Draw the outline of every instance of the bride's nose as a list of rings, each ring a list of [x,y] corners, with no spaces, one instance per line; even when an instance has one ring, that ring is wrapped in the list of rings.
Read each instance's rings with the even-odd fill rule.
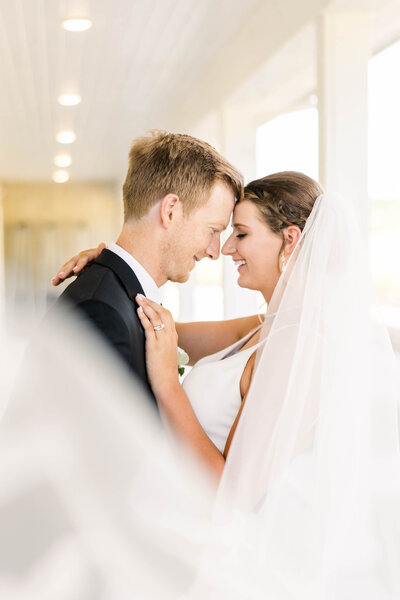
[[[234,253],[235,251],[234,236],[233,232],[226,241],[223,246],[220,252],[224,255],[230,255]]]

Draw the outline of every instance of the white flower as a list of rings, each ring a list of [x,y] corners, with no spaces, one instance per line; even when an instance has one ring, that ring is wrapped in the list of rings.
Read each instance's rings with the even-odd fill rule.
[[[177,358],[179,376],[184,374],[184,365],[187,365],[189,361],[189,357],[187,353],[182,349],[179,346],[177,349]]]

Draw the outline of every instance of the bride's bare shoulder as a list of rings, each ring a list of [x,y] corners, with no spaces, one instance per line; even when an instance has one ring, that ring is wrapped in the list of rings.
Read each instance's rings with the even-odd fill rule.
[[[177,323],[176,327],[178,334],[179,344],[190,355],[190,364],[194,364],[201,358],[219,351],[231,345],[242,338],[259,324],[259,320],[257,315],[222,321],[215,321],[184,323]]]

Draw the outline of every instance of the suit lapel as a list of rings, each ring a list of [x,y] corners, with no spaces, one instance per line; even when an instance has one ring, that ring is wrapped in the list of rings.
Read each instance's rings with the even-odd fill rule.
[[[118,278],[125,290],[129,298],[134,302],[137,294],[140,293],[144,295],[144,291],[136,275],[132,269],[123,259],[113,252],[105,248],[94,262],[103,266],[110,268]]]

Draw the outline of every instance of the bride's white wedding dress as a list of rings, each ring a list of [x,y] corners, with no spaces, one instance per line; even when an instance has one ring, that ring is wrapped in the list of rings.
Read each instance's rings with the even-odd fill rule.
[[[183,381],[183,387],[188,397],[196,415],[205,432],[219,450],[223,454],[228,436],[237,415],[240,409],[242,401],[240,390],[240,381],[245,367],[251,356],[263,342],[259,342],[247,348],[242,349],[246,343],[261,327],[261,325],[252,330],[240,340],[218,352],[200,359],[194,366]]]

